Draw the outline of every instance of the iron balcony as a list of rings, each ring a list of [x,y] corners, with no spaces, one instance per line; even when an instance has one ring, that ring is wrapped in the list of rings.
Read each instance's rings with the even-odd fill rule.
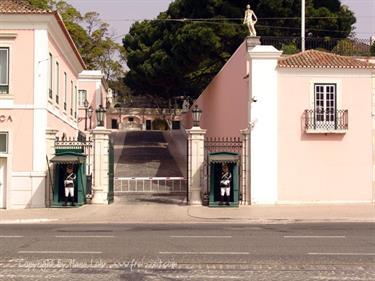
[[[309,110],[305,110],[304,115],[305,131],[309,133],[345,133],[348,129],[348,110],[327,110],[315,109],[311,110],[307,109]]]

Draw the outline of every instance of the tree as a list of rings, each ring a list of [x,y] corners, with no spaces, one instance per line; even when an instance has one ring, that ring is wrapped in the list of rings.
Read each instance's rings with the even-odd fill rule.
[[[300,20],[301,0],[176,0],[170,4],[167,11],[162,13],[154,20],[133,23],[129,33],[123,40],[128,65],[130,69],[125,78],[125,82],[135,94],[148,95],[169,99],[175,96],[188,96],[196,98],[213,78],[243,41],[247,34],[246,28],[242,23],[245,8],[249,1],[259,19],[256,29],[261,36],[300,36]],[[342,6],[339,0],[307,0],[308,31],[315,36],[346,38],[351,32],[355,19],[352,12]]]
[[[375,56],[375,41],[374,41],[370,49],[370,52],[371,56]]]

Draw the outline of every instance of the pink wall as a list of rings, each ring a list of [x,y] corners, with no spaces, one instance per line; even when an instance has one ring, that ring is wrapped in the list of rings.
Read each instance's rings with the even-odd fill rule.
[[[96,114],[95,112],[98,107],[100,103],[105,107],[106,105],[106,101],[107,91],[103,84],[100,81],[101,85],[98,91],[99,91],[101,98],[100,97],[101,102],[97,103],[96,97],[97,87],[98,80],[89,80],[85,81],[83,78],[79,83],[79,90],[86,90],[87,92],[87,99],[89,103],[89,104],[93,109],[93,111],[91,121],[91,126],[93,130],[96,126],[97,122]],[[79,129],[84,132],[85,122],[85,111],[84,107],[78,107],[79,109]],[[87,126],[89,130],[89,124],[90,120],[88,118],[87,122]],[[105,121],[106,123],[106,118]]]
[[[8,40],[11,45],[10,50],[10,68],[9,66],[10,73],[9,80],[10,90],[9,94],[13,95],[15,104],[30,104],[33,102],[34,76],[33,77],[34,69],[34,34],[32,30],[1,30],[1,32],[18,34],[14,40]],[[21,95],[17,93],[24,93]]]
[[[279,69],[279,136],[278,145],[279,153],[278,157],[279,173],[279,201],[368,201],[372,199],[372,140],[371,101],[372,86],[369,71],[363,70],[307,70],[297,69],[293,70]],[[313,82],[320,81],[324,82],[339,81],[338,95],[341,95],[341,109],[349,109],[349,130],[344,134],[308,134],[304,132],[302,117],[305,109],[311,109],[310,102],[310,90],[312,93]]]
[[[202,93],[196,103],[203,110],[200,128],[207,128],[207,137],[240,137],[240,130],[247,128],[248,120],[248,79],[244,78],[247,74],[246,65],[246,47],[244,42],[237,50],[219,73]],[[187,112],[183,122],[186,129],[191,126],[190,116]]]
[[[20,172],[32,170],[33,148],[33,144],[32,140],[33,132],[32,122],[33,118],[33,110],[5,110],[1,109],[0,112],[0,116],[5,116],[5,120],[0,123],[0,131],[9,132],[8,147],[9,145],[9,153],[12,154],[12,165],[11,169],[15,172]]]
[[[74,70],[69,62],[66,58],[64,54],[53,39],[51,35],[49,35],[49,51],[52,55],[53,59],[53,81],[52,85],[53,97],[50,101],[59,109],[60,114],[66,113],[68,117],[72,117],[75,121],[75,115],[76,107],[75,100],[73,102],[73,107],[72,105],[71,92],[73,88],[73,99],[75,98],[75,86],[79,87],[78,86],[78,74]],[[56,76],[56,62],[60,63],[59,64],[59,87],[58,91],[59,95],[59,102],[57,105],[56,98],[57,89]],[[64,72],[67,74],[67,81],[65,86],[65,81]],[[64,108],[64,102],[66,102],[66,111]],[[73,115],[70,114],[72,107],[73,109]],[[48,123],[48,126],[52,128],[52,124]],[[71,81],[73,81],[73,87],[71,87]],[[65,97],[65,88],[66,86],[66,100]]]

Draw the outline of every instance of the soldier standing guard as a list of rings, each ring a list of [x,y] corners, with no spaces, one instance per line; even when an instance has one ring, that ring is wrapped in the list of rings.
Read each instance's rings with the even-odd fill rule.
[[[67,206],[68,197],[70,196],[71,200],[71,206],[75,206],[74,199],[74,181],[76,178],[76,176],[73,170],[73,166],[72,165],[68,165],[66,171],[67,175],[65,180],[64,181],[64,187],[65,195],[64,202],[63,206]]]
[[[226,194],[226,205],[229,206],[230,204],[230,194],[231,182],[232,176],[230,172],[227,164],[223,163],[222,168],[222,173],[220,183],[220,189],[221,193],[219,205],[223,205],[224,194],[225,196]]]

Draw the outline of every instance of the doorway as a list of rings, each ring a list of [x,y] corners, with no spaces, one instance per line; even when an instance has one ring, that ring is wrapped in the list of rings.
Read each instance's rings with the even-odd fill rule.
[[[152,121],[150,120],[146,120],[146,130],[151,130],[152,128]]]
[[[6,162],[4,158],[0,158],[0,209],[6,208],[5,207],[5,179],[6,171],[5,167]]]

